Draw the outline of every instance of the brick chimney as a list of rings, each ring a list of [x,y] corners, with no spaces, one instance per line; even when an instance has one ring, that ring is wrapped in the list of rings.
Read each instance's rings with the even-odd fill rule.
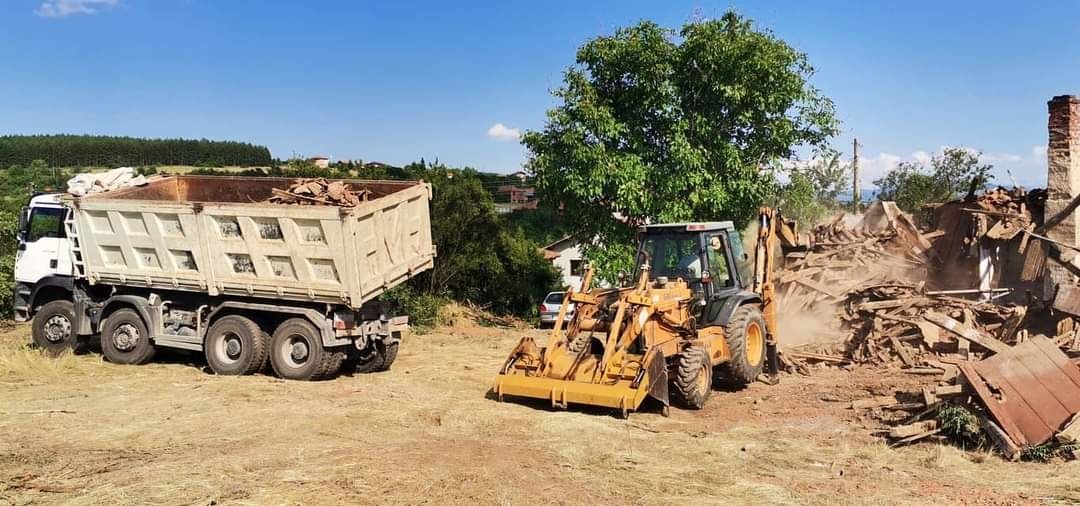
[[[1048,103],[1049,116],[1048,125],[1049,136],[1047,152],[1048,170],[1048,196],[1044,216],[1048,219],[1062,212],[1080,192],[1080,98],[1072,95],[1055,96]],[[1073,245],[1080,245],[1080,228],[1073,212],[1069,217],[1047,230],[1046,235],[1054,240]],[[1048,261],[1045,279],[1045,294],[1047,298],[1053,297],[1058,283],[1075,284],[1075,278],[1066,268],[1053,261]],[[1063,261],[1072,261],[1076,253],[1063,249]]]

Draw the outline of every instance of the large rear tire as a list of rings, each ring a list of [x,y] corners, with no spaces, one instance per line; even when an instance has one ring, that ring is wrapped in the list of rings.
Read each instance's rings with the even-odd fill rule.
[[[366,373],[381,372],[389,370],[397,355],[399,347],[399,342],[394,342],[388,345],[381,341],[376,341],[372,346],[367,355],[359,357],[355,363],[355,372],[360,373]]]
[[[765,364],[766,345],[765,324],[759,308],[755,305],[743,305],[737,309],[725,329],[725,338],[731,354],[731,359],[722,365],[725,374],[735,382],[744,385],[754,382],[762,372]]]
[[[208,329],[204,349],[208,365],[218,375],[243,375],[252,374],[263,369],[268,358],[270,337],[252,319],[239,315],[228,315],[219,319]]]
[[[672,383],[676,398],[686,407],[692,409],[701,409],[711,395],[712,381],[712,366],[708,355],[704,349],[697,347],[689,347],[675,358],[676,368]]]
[[[62,300],[57,300],[48,303],[38,309],[33,318],[31,332],[33,345],[45,351],[48,355],[57,356],[68,350],[75,351],[78,347],[78,340],[74,330],[74,307],[72,301]]]
[[[123,308],[114,312],[107,317],[101,328],[101,343],[102,353],[108,361],[119,364],[141,365],[150,362],[154,357],[156,350],[151,340],[146,326],[139,314],[135,310],[128,308]]]
[[[324,348],[318,331],[314,325],[302,318],[292,318],[280,324],[273,334],[270,345],[270,361],[275,372],[282,378],[298,380],[322,380],[333,376],[339,371],[345,358],[344,352]]]

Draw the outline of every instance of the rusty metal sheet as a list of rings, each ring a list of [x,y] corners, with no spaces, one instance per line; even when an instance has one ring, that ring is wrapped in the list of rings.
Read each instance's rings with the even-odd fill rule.
[[[1053,303],[1054,309],[1080,317],[1080,287],[1071,286],[1059,284]]]
[[[984,388],[976,388],[976,392],[1007,433],[1020,445],[1037,445],[1049,440],[1075,414],[1080,411],[1080,371],[1048,338],[1037,336],[1008,350],[975,364],[973,368],[985,383]]]

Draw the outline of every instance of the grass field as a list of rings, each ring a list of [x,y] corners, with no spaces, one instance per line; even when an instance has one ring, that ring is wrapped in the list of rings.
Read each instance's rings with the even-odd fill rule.
[[[390,372],[311,383],[284,381],[269,376],[223,377],[206,374],[204,363],[189,355],[167,355],[154,364],[139,367],[108,364],[95,354],[49,358],[26,348],[29,328],[19,325],[0,331],[0,504],[134,504],[371,504],[700,503],[723,504],[1035,504],[1080,502],[1080,463],[1007,463],[992,455],[929,444],[891,450],[871,434],[876,424],[847,409],[850,400],[890,391],[882,370],[822,370],[811,377],[786,376],[779,386],[756,384],[737,392],[716,391],[704,411],[672,410],[671,418],[640,412],[623,421],[604,411],[552,411],[538,404],[498,403],[486,397],[493,375],[522,331],[463,326],[406,338],[398,361]]]

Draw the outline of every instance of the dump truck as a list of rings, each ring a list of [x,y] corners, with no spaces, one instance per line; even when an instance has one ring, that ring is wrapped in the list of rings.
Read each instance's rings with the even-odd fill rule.
[[[431,239],[429,208],[431,186],[422,182],[340,180],[371,197],[352,207],[277,204],[268,202],[293,181],[284,178],[191,176],[173,176],[154,179],[147,184],[78,197],[65,194],[35,195],[20,217],[20,240],[15,269],[14,313],[18,321],[32,320],[32,342],[51,353],[82,346],[99,334],[102,355],[113,363],[142,364],[150,361],[159,347],[202,352],[214,373],[229,375],[249,374],[270,368],[284,379],[315,380],[333,376],[344,363],[362,371],[387,370],[395,357],[409,317],[394,315],[378,296],[432,266],[436,251]]]
[[[640,407],[648,397],[657,400],[666,416],[671,396],[687,408],[702,408],[712,392],[714,373],[738,384],[747,384],[759,378],[775,382],[778,370],[776,305],[771,278],[775,248],[791,251],[807,247],[805,235],[801,240],[795,224],[767,207],[760,209],[754,259],[745,253],[741,235],[731,221],[648,225],[641,229],[637,254],[638,272],[631,287],[592,288],[592,269],[587,270],[579,290],[567,290],[562,307],[574,304],[577,310],[567,324],[565,311],[558,316],[545,347],[539,346],[531,336],[522,338],[499,370],[492,390],[500,402],[507,396],[548,400],[553,408],[566,408],[570,403],[618,409],[624,416]]]

